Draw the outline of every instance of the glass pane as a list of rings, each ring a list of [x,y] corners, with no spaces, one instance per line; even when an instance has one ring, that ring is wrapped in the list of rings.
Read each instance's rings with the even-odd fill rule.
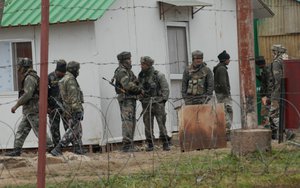
[[[12,66],[11,53],[10,42],[0,42],[0,82],[0,92],[9,91],[13,91],[13,73]]]
[[[184,27],[174,27],[170,26],[167,28],[168,36],[168,47],[169,51],[170,69],[170,73],[173,74],[182,74],[185,68],[188,64],[187,47],[186,32],[186,28]]]

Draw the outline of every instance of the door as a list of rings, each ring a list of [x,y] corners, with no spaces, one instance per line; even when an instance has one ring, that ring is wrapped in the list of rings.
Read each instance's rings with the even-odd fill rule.
[[[176,24],[176,25],[167,26],[168,46],[169,57],[170,69],[170,98],[169,102],[170,106],[170,113],[172,132],[178,132],[178,121],[177,110],[183,103],[181,92],[182,75],[185,69],[188,64],[188,54],[187,25],[184,24],[180,25]]]

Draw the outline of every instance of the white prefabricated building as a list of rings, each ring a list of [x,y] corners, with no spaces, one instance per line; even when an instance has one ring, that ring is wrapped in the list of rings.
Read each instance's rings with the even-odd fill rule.
[[[87,145],[104,145],[108,143],[116,143],[122,141],[121,122],[119,108],[114,88],[102,78],[111,79],[118,64],[116,55],[123,51],[130,51],[132,55],[133,71],[137,76],[140,71],[139,60],[141,56],[149,55],[155,60],[154,67],[165,74],[169,84],[171,93],[166,107],[167,115],[167,128],[170,135],[178,130],[177,117],[175,107],[182,105],[181,95],[181,85],[182,73],[185,66],[191,63],[191,51],[200,50],[204,53],[204,60],[211,69],[218,63],[216,55],[225,50],[231,55],[231,62],[228,69],[230,77],[234,114],[233,128],[239,128],[241,123],[239,76],[236,9],[236,0],[230,0],[174,0],[157,1],[153,0],[111,0],[110,4],[97,20],[71,21],[51,24],[49,28],[49,73],[55,69],[54,60],[63,59],[67,61],[75,60],[81,63],[80,73],[77,79],[83,91],[85,101],[84,105],[85,113],[83,123],[83,143]],[[15,84],[14,67],[16,45],[24,43],[30,43],[34,68],[39,74],[40,50],[40,24],[34,25],[28,24],[24,26],[8,26],[0,28],[0,135],[0,148],[13,148],[14,134],[21,119],[22,113],[21,107],[14,115],[10,110],[17,100],[18,94]],[[141,118],[137,123],[135,134],[135,140],[144,140],[144,126]],[[25,142],[24,147],[37,147],[37,139],[31,131]],[[138,101],[136,116],[140,116],[141,106]],[[158,136],[158,128],[155,124],[155,136]],[[93,11],[104,11],[100,8]],[[79,5],[70,8],[80,8]],[[50,8],[50,14],[54,10]],[[61,125],[61,132],[64,132]]]

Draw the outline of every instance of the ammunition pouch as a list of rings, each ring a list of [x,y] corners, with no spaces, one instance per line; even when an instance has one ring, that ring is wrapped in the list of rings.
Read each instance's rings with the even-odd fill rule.
[[[145,96],[153,97],[154,96],[159,96],[158,88],[156,83],[155,82],[149,83],[150,82],[146,82],[143,84],[143,88],[145,92]]]
[[[204,80],[205,82],[204,78],[201,78],[197,79],[193,79],[189,80],[188,85],[187,94],[192,95],[203,95],[205,91],[204,88]]]

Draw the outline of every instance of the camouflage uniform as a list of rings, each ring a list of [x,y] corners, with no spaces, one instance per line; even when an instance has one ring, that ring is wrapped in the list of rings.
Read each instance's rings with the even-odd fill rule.
[[[133,146],[134,134],[136,123],[136,95],[140,94],[142,91],[138,86],[137,82],[137,78],[131,70],[131,59],[130,61],[131,56],[130,52],[123,52],[117,55],[119,62],[119,67],[115,70],[114,74],[115,84],[117,86],[116,91],[118,95],[118,100],[120,108],[121,117],[122,123],[123,149],[124,152],[127,152],[134,148]]]
[[[270,66],[270,78],[268,82],[268,91],[270,91],[271,95],[271,105],[269,113],[269,116],[271,127],[273,134],[272,133],[274,140],[277,136],[277,133],[279,125],[279,119],[280,111],[279,106],[280,102],[281,84],[281,79],[283,76],[283,71],[284,73],[283,66],[283,60],[282,56],[284,52],[285,53],[286,49],[279,47],[277,49],[275,44],[272,48],[272,49],[275,54],[274,53],[274,58]]]
[[[78,83],[76,79],[79,73],[79,62],[70,61],[67,66],[67,71],[65,75],[59,82],[59,89],[60,93],[63,103],[63,108],[64,113],[63,115],[64,119],[68,122],[68,128],[59,143],[50,153],[55,156],[61,154],[61,148],[68,146],[71,142],[74,147],[74,153],[80,154],[84,154],[82,143],[82,129],[81,120],[83,120],[84,109],[82,105],[84,102],[83,98],[83,94]]]
[[[270,73],[269,66],[264,65],[266,66],[261,67],[261,71],[259,77],[258,75],[258,80],[259,80],[261,84],[259,92],[260,97],[262,98],[266,97],[269,99],[270,98],[270,94],[268,86],[268,80],[270,76]],[[262,121],[263,125],[267,125],[269,124],[269,120],[268,113],[270,109],[270,103],[268,99],[267,102],[264,106],[264,104],[262,104],[261,109],[261,113]]]
[[[60,60],[57,62],[57,66],[56,70],[48,75],[48,115],[50,123],[50,129],[54,146],[56,146],[59,142],[61,138],[60,133],[60,119],[62,118],[62,114],[63,112],[60,106],[58,106],[62,104],[62,100],[59,93],[59,89],[58,82],[63,78],[59,76],[57,71],[63,73],[61,76],[66,72],[66,64],[64,60]],[[62,119],[65,131],[67,130],[68,126],[66,120]]]
[[[182,88],[181,93],[186,105],[202,104],[206,104],[211,98],[213,93],[214,86],[213,76],[212,72],[206,65],[206,63],[202,62],[201,64],[196,66],[193,64],[189,65],[185,70],[183,74],[182,83]],[[202,55],[198,55],[203,58],[203,54],[199,51],[195,51],[192,53],[198,53],[202,54]],[[196,55],[192,55],[194,60],[194,58]]]
[[[169,86],[164,74],[154,69],[152,65],[154,61],[148,56],[141,57],[141,64],[145,63],[148,69],[140,71],[138,78],[140,87],[144,90],[144,96],[140,100],[142,104],[143,110],[143,121],[145,126],[145,130],[146,140],[148,144],[148,151],[153,151],[153,146],[154,136],[153,131],[154,117],[156,118],[160,132],[160,139],[163,143],[163,150],[169,150],[169,146],[170,138],[167,133],[166,126],[165,127],[166,119],[165,104],[168,99],[169,95]]]
[[[24,77],[21,83],[21,87],[19,91],[19,98],[16,104],[13,108],[12,113],[20,106],[24,107],[22,109],[23,117],[15,135],[14,146],[14,151],[6,154],[8,156],[19,156],[21,153],[21,149],[31,129],[38,138],[39,120],[39,78],[36,72],[32,68],[28,68],[24,75]],[[47,146],[49,147],[53,146],[51,140],[47,134]],[[31,62],[32,67],[32,61],[27,58],[23,58]]]

